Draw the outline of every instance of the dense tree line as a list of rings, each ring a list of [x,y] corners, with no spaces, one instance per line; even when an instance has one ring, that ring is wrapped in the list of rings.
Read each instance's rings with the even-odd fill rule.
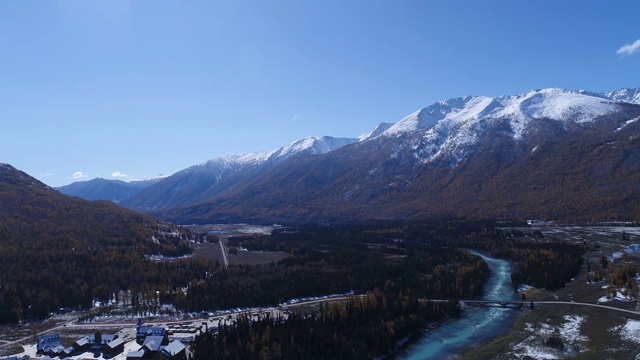
[[[317,313],[309,314],[291,314],[285,319],[274,319],[267,317],[256,322],[240,317],[237,322],[231,325],[221,324],[218,334],[206,333],[196,338],[193,347],[193,359],[331,359],[371,359],[394,351],[400,341],[422,331],[427,323],[442,320],[444,316],[457,317],[460,313],[459,302],[437,302],[421,301],[389,287],[383,290],[375,289],[364,297],[354,297],[344,302],[321,307]]]
[[[488,268],[481,258],[464,251],[441,247],[426,247],[420,244],[387,242],[374,236],[365,241],[366,237],[360,234],[348,240],[339,238],[346,228],[340,227],[331,232],[311,232],[303,231],[291,234],[280,234],[273,237],[274,242],[283,244],[294,255],[275,263],[264,265],[234,265],[211,274],[205,279],[192,282],[185,297],[166,298],[180,307],[192,310],[215,309],[277,304],[292,298],[354,291],[362,294],[390,282],[416,297],[441,298],[473,298],[482,293],[483,284],[488,274]],[[263,236],[258,242],[265,241]]]
[[[495,257],[511,260],[516,266],[511,276],[514,289],[523,284],[550,290],[556,290],[563,287],[577,275],[583,262],[582,256],[586,250],[582,244],[574,244],[554,239],[526,240],[510,236],[514,233],[509,231],[505,232],[494,228],[482,228],[472,232],[467,236],[458,238],[450,242],[452,246],[462,247],[485,252]]]
[[[214,269],[214,264],[200,260],[194,260],[172,263],[159,263],[146,259],[145,255],[158,254],[175,257],[191,252],[190,244],[180,237],[178,229],[163,225],[150,224],[138,228],[122,227],[117,237],[94,232],[89,225],[85,226],[87,232],[79,231],[66,235],[44,225],[30,227],[16,236],[0,233],[0,322],[17,322],[23,319],[42,318],[62,307],[91,307],[94,300],[106,301],[121,290],[133,290],[136,295],[144,286],[158,290],[175,288]]]
[[[206,273],[215,271],[215,265],[208,261],[193,259],[174,262],[156,262],[144,259],[141,253],[133,251],[123,253],[115,249],[106,249],[93,252],[83,252],[77,251],[66,253],[56,251],[25,253],[10,259],[1,256],[0,295],[0,323],[17,322],[23,319],[42,318],[62,307],[77,308],[75,307],[90,308],[95,300],[108,301],[122,290],[129,290],[133,295],[132,306],[142,305],[140,299],[149,299],[157,290],[166,293],[175,293],[176,289],[195,279],[204,277]]]

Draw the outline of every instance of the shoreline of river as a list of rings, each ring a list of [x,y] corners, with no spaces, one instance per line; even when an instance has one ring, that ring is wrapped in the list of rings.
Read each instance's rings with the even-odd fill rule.
[[[514,313],[512,309],[490,308],[481,308],[473,309],[469,308],[464,311],[459,319],[443,323],[436,327],[425,332],[406,342],[402,347],[392,354],[383,358],[388,359],[417,360],[436,359],[459,359],[483,345],[479,342],[492,342],[503,337],[508,330],[521,314]],[[470,251],[483,258],[490,268],[491,273],[485,287],[485,292],[481,299],[505,300],[514,299],[515,294],[511,285],[510,277],[512,265],[508,260],[492,258],[486,255],[475,251]]]

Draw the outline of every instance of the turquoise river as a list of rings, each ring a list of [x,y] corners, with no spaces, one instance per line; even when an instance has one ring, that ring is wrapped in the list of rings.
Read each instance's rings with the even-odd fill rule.
[[[428,332],[421,338],[396,355],[396,359],[413,360],[440,359],[456,359],[464,352],[483,343],[490,338],[503,333],[511,326],[519,310],[496,308],[473,308],[469,307],[464,309],[463,313],[460,319],[449,321]],[[483,299],[488,300],[515,300],[516,296],[511,285],[510,276],[512,267],[508,261],[488,257],[474,252],[483,258],[491,270],[491,274],[486,284]]]

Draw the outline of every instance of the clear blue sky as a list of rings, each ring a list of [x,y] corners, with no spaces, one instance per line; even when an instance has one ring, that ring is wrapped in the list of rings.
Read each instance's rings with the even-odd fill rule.
[[[98,177],[111,178],[115,172],[136,178],[170,173],[224,154],[271,150],[307,136],[356,137],[373,129],[379,122],[393,122],[436,101],[466,95],[492,96],[518,94],[536,88],[556,87],[604,92],[640,84],[640,1],[426,1],[355,0],[343,1],[241,1],[80,0],[58,1],[0,0],[0,162],[7,162],[52,186]]]

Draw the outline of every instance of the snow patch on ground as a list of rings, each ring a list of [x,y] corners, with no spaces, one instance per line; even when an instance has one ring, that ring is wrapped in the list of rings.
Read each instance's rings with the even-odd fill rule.
[[[581,341],[588,341],[588,338],[580,333],[580,328],[585,319],[581,316],[575,315],[565,315],[563,318],[566,322],[560,326],[560,332],[565,340],[570,343],[573,343]]]
[[[640,321],[636,320],[627,320],[627,322],[623,325],[618,326],[608,330],[613,333],[617,333],[625,340],[633,342],[640,344]]]
[[[531,289],[533,289],[533,287],[528,285],[522,284],[518,286],[518,292],[525,292]]]
[[[615,296],[607,295],[600,297],[597,301],[597,303],[620,302],[627,303],[632,302],[636,300],[631,294],[631,292],[628,288],[624,287],[614,287],[610,285],[606,285],[601,288],[607,290],[608,293],[609,289],[615,289]],[[636,281],[639,281],[638,277],[635,277]]]
[[[512,349],[509,354],[513,358],[521,359],[527,356],[536,359],[561,359],[568,358],[575,355],[576,351],[585,351],[588,349],[583,344],[590,340],[580,332],[580,328],[586,319],[582,316],[574,315],[567,315],[563,317],[564,322],[560,326],[555,326],[545,323],[539,323],[535,324],[527,323],[525,325],[524,331],[530,334],[526,339],[512,346]],[[558,334],[564,344],[564,349],[559,349],[543,345],[544,341],[554,334]]]
[[[517,359],[522,359],[528,356],[534,359],[544,360],[561,359],[557,355],[553,353],[551,349],[531,345],[525,345],[521,346],[521,343],[514,346],[514,355],[517,355]],[[524,340],[526,341],[530,339]]]

